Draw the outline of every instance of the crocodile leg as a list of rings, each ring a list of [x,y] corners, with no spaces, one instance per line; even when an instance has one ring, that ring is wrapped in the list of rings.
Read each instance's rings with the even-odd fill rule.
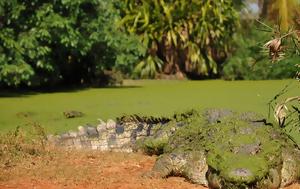
[[[205,186],[208,186],[207,177],[206,179],[206,174],[208,170],[208,166],[206,162],[206,157],[205,153],[200,151],[190,153],[188,160],[184,168],[183,175],[183,176],[189,180],[193,183],[198,184]]]
[[[154,178],[165,178],[169,176],[183,176],[184,165],[186,164],[186,159],[185,154],[172,153],[170,154],[164,154],[159,157],[156,162],[154,166],[151,171],[143,175],[144,176]]]

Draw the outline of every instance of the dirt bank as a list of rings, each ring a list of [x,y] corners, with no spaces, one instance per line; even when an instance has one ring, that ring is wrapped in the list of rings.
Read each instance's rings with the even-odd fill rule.
[[[147,156],[140,154],[89,152],[77,152],[71,151],[69,152],[58,152],[52,155],[41,158],[33,158],[14,165],[9,167],[1,167],[0,178],[0,189],[11,189],[15,188],[30,189],[34,188],[37,189],[61,189],[79,189],[83,188],[100,189],[137,189],[141,188],[152,189],[167,189],[171,188],[176,189],[204,189],[205,187],[199,186],[186,182],[183,178],[173,177],[166,179],[150,179],[141,177],[141,175],[152,168],[156,158]],[[294,185],[287,188],[288,189],[300,189],[299,183]]]

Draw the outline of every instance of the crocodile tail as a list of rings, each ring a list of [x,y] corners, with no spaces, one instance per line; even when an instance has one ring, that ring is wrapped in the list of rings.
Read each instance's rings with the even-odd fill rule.
[[[135,144],[137,140],[153,135],[153,128],[156,126],[149,121],[142,121],[141,117],[136,117],[126,118],[127,119],[121,117],[117,122],[110,120],[106,122],[99,120],[101,122],[95,127],[89,125],[83,126],[79,126],[77,131],[69,131],[65,133],[56,136],[52,135],[48,135],[47,139],[50,144],[66,148],[75,149],[89,149],[105,151],[115,151],[132,152],[135,148]]]

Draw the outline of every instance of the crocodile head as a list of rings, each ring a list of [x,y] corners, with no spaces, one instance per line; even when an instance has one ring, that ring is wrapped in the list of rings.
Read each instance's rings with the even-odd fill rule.
[[[282,151],[283,139],[279,131],[274,130],[271,126],[261,125],[254,125],[248,122],[231,120],[227,122],[211,125],[207,132],[213,136],[206,145],[207,152],[207,161],[209,168],[207,175],[208,181],[212,188],[247,188],[251,187],[266,188],[279,188],[281,183]]]
[[[255,122],[240,115],[233,115],[208,124],[197,118],[188,126],[180,129],[171,137],[165,149],[169,153],[177,153],[199,151],[204,151],[206,154],[206,161],[208,168],[206,175],[207,182],[210,188],[277,188],[291,183],[299,178],[299,154],[295,148],[294,144],[290,140],[280,129],[262,122]],[[185,175],[197,175],[198,173],[194,172]],[[191,169],[191,171],[198,171],[195,169]]]

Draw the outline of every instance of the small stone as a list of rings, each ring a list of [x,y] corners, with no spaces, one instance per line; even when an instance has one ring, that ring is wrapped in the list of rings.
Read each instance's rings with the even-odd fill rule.
[[[116,122],[110,119],[107,121],[106,128],[110,130],[117,128],[116,127]]]

